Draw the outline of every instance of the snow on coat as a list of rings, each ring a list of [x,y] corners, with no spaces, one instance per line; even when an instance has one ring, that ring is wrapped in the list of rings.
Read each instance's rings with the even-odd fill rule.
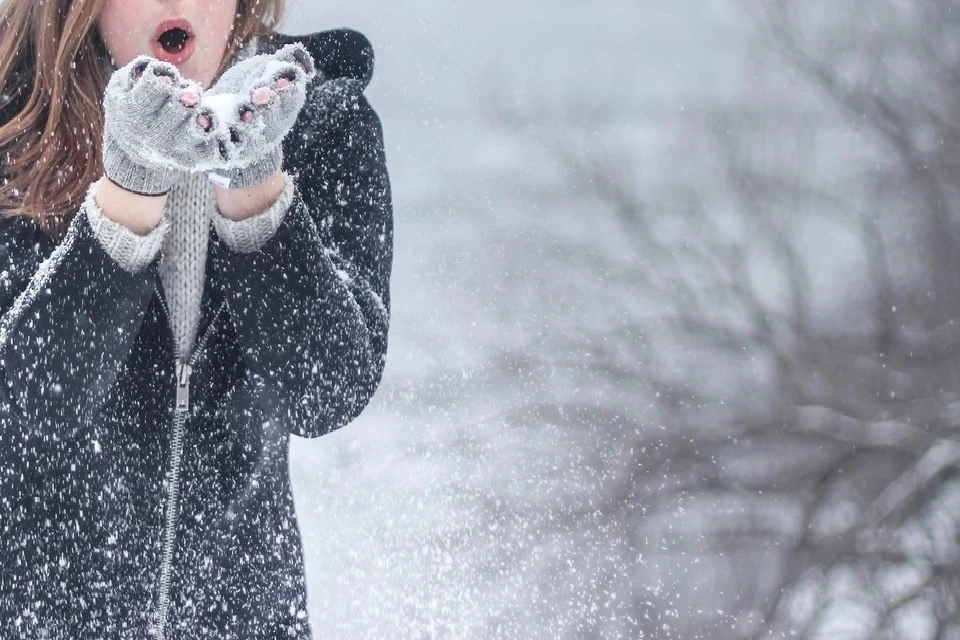
[[[372,75],[373,53],[365,37],[347,29],[294,37],[278,34],[262,40],[260,53],[296,40],[305,43],[321,72],[308,88],[307,103],[283,144],[284,169],[296,179],[294,202],[274,236],[258,252],[233,252],[211,232],[198,337],[208,335],[193,363],[182,443],[165,635],[166,639],[310,639],[301,538],[295,516],[288,469],[289,434],[315,438],[347,424],[363,410],[379,385],[386,357],[393,236],[392,206],[380,121],[362,92]],[[62,242],[55,243],[27,218],[0,218],[0,603],[0,638],[145,638],[158,597],[171,474],[172,428],[177,398],[174,345],[158,285],[159,256],[141,273],[126,272],[101,248],[81,208]]]

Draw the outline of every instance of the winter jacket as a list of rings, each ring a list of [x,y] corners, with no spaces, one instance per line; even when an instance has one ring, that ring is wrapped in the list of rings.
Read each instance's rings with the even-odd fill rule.
[[[159,256],[139,273],[123,270],[94,238],[84,208],[78,209],[62,242],[49,239],[30,218],[0,218],[0,638],[145,639],[164,609],[163,640],[310,639],[301,538],[295,516],[288,467],[289,434],[317,438],[347,424],[363,410],[379,385],[386,357],[393,239],[392,203],[379,119],[362,92],[372,75],[373,55],[368,40],[352,30],[337,30],[293,37],[280,34],[261,40],[260,53],[297,40],[308,46],[321,72],[309,87],[306,106],[283,143],[283,168],[295,178],[294,200],[277,231],[257,252],[231,251],[211,229],[197,345],[185,364],[176,352],[158,279]]]

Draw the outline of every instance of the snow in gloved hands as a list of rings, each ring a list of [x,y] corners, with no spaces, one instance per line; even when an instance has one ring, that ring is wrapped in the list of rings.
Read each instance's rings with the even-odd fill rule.
[[[281,140],[292,127],[305,101],[307,85],[316,75],[314,62],[305,47],[295,42],[273,53],[257,55],[238,63],[225,71],[215,85],[205,92],[197,82],[183,77],[175,66],[148,56],[139,56],[112,74],[105,95],[105,165],[109,150],[121,159],[111,158],[113,165],[128,162],[153,170],[199,172],[214,170],[243,169],[270,155],[278,155]]]
[[[257,55],[236,64],[225,71],[213,86],[200,97],[198,122],[216,148],[216,152],[200,160],[195,167],[196,171],[240,169],[266,159],[272,164],[271,170],[279,169],[279,149],[283,138],[293,126],[306,99],[306,86],[316,75],[314,61],[304,46],[293,42],[272,54]]]

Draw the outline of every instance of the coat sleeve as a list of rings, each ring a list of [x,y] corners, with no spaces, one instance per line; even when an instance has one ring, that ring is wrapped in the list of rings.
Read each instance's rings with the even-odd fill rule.
[[[274,234],[255,251],[236,251],[216,236],[211,246],[215,277],[224,292],[248,372],[248,388],[253,388],[262,407],[285,422],[293,434],[315,438],[346,425],[365,408],[379,385],[385,365],[390,310],[389,287],[393,248],[393,221],[390,185],[386,167],[381,122],[362,93],[345,100],[335,117],[328,111],[326,120],[337,124],[302,128],[293,132],[308,142],[285,148],[284,159],[288,171],[295,174],[291,202]],[[304,117],[311,121],[316,114],[307,108]]]
[[[148,302],[154,290],[158,260],[136,274],[126,270],[107,253],[91,229],[84,206],[80,207],[59,244],[47,236],[32,219],[17,216],[0,218],[0,366],[0,409],[32,424],[63,426],[92,418],[105,403],[139,331]]]

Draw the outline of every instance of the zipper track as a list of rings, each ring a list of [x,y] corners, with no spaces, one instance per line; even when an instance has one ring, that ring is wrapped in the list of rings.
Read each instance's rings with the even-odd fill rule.
[[[179,488],[184,439],[184,425],[189,409],[189,392],[190,378],[195,362],[201,354],[221,312],[226,305],[225,300],[214,314],[208,327],[185,361],[180,351],[176,336],[172,336],[175,356],[175,370],[176,398],[171,439],[170,466],[170,484],[165,512],[162,557],[157,606],[151,615],[152,623],[149,632],[159,640],[164,640],[169,602],[169,597],[176,528],[179,512]],[[158,281],[155,288],[168,323],[172,327],[169,312]]]

